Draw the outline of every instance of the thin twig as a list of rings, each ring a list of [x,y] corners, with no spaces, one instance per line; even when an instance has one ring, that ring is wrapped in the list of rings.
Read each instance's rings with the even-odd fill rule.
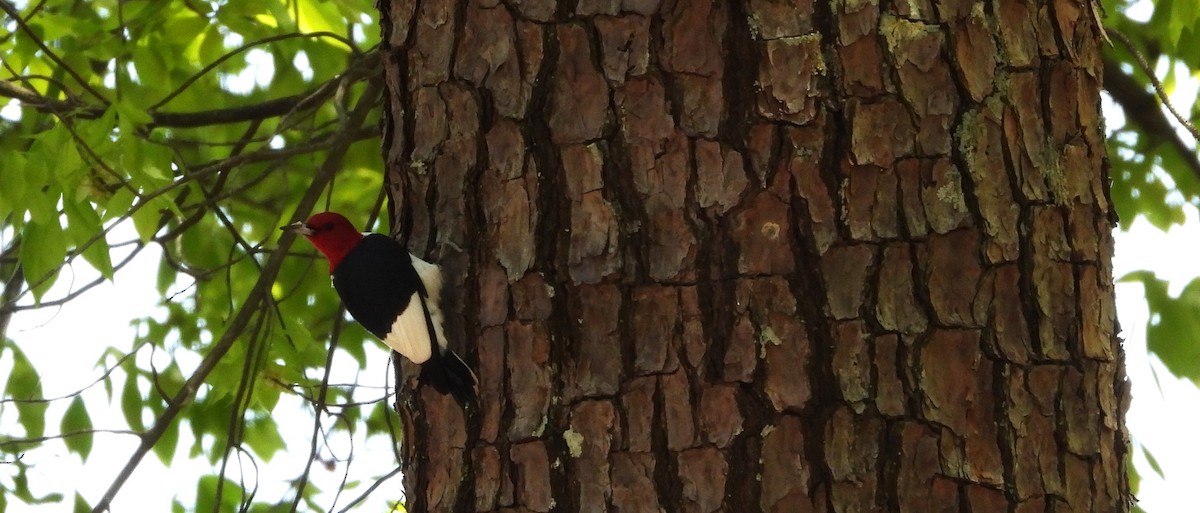
[[[92,511],[98,513],[109,510],[112,501],[145,456],[159,440],[193,397],[208,376],[232,347],[267,297],[288,251],[295,240],[295,233],[284,231],[277,246],[268,259],[259,278],[250,291],[241,307],[229,323],[226,330],[181,389],[171,400],[156,420],[155,425],[143,435],[138,447]],[[323,190],[337,170],[347,149],[355,140],[349,133],[335,138],[326,160],[315,175],[309,188],[298,203],[293,217],[298,221],[308,215],[320,197]],[[377,100],[381,86],[376,82],[370,82],[367,90],[359,100],[348,126],[360,127]]]
[[[316,457],[317,450],[318,434],[321,429],[321,416],[325,411],[325,404],[328,392],[328,384],[333,362],[334,353],[338,343],[345,307],[340,305],[334,321],[334,329],[328,351],[325,369],[315,408],[313,435],[310,444],[310,454],[304,470],[296,487],[296,494],[290,509],[291,513],[296,511],[304,495],[304,489],[307,484],[312,464]],[[369,83],[368,87],[359,100],[350,118],[359,120],[353,123],[357,127],[373,107],[380,91],[380,84],[374,81]],[[333,166],[340,167],[340,160],[348,144],[341,153],[331,154],[331,158],[323,162],[322,171],[332,174]]]
[[[1147,90],[1132,77],[1119,70],[1120,63],[1105,54],[1103,80],[1105,89],[1113,99],[1125,112],[1129,120],[1138,127],[1143,134],[1158,134],[1178,154],[1194,176],[1200,179],[1200,159],[1187,141],[1171,123],[1160,107],[1155,94]]]
[[[289,511],[295,512],[304,495],[304,490],[308,483],[312,465],[318,455],[318,443],[322,429],[322,415],[327,413],[326,408],[329,386],[329,381],[332,370],[333,361],[340,338],[344,315],[344,306],[339,305],[338,313],[334,320],[330,343],[327,350],[327,356],[323,376],[314,408],[314,423],[310,443],[310,453],[302,473],[296,485],[296,494]]]
[[[249,406],[254,388],[256,374],[255,370],[260,364],[267,346],[263,341],[263,331],[267,324],[263,315],[258,315],[253,331],[249,338],[245,357],[242,363],[242,370],[226,433],[226,446],[218,474],[217,486],[214,496],[214,513],[219,513],[222,500],[225,477],[230,456],[241,445],[244,434],[245,424],[245,411]]]
[[[378,479],[360,495],[349,503],[347,506],[339,510],[338,513],[345,513],[351,510],[363,501],[380,486],[385,482],[398,474],[402,471],[402,467],[398,466],[387,474]]]
[[[84,78],[80,75],[43,42],[38,34],[31,29],[14,6],[6,2],[0,2],[0,10],[4,11],[17,23],[19,28],[24,31],[46,56],[78,82],[79,85],[91,94],[106,106],[110,104],[109,100],[98,91],[91,87]]]
[[[27,438],[13,438],[0,441],[0,448],[18,446],[27,444],[32,445],[41,444],[51,440],[62,439],[76,436],[102,434],[114,434],[139,436],[143,434],[136,431],[124,429],[84,429],[53,435],[49,435]]]
[[[0,404],[9,403],[27,404],[28,403],[50,403],[73,398],[82,394],[107,378],[128,359],[135,356],[140,350],[148,344],[148,341],[143,341],[135,347],[129,352],[119,358],[112,366],[106,367],[102,374],[91,383],[79,389],[64,395],[52,398],[24,399],[12,398],[8,398],[0,400]]]
[[[378,61],[378,53],[373,50],[354,63],[348,71],[305,92],[252,104],[233,107],[217,108],[194,112],[164,112],[148,109],[150,120],[146,126],[152,128],[194,128],[214,125],[231,124],[277,117],[305,110],[316,106],[336,92],[340,84],[357,81],[365,76],[369,76],[368,72]],[[39,110],[54,113],[61,118],[96,119],[103,115],[108,106],[89,106],[75,99],[61,100],[43,96],[31,88],[27,88],[8,81],[0,81],[0,96],[12,98]]]
[[[148,111],[153,111],[166,104],[184,92],[195,82],[230,58],[255,47],[283,40],[297,38],[312,38],[329,37],[347,45],[355,55],[360,54],[354,43],[338,34],[327,32],[315,32],[313,33],[296,33],[280,34],[249,42],[222,55],[184,81],[173,91],[163,98],[146,109]]]
[[[24,290],[17,293],[17,299],[7,299],[0,308],[0,314],[10,314],[18,311],[38,309],[63,305],[102,283],[108,280],[105,276],[100,276],[94,280],[70,292],[61,298],[39,302],[35,304],[21,305],[14,303],[24,294]],[[124,259],[112,267],[115,274],[133,260],[145,246],[139,243]],[[53,272],[48,274],[52,276],[66,266],[60,266]],[[38,280],[32,287],[39,284],[44,280]]]
[[[1134,57],[1135,61],[1151,83],[1161,101],[1175,118],[1192,136],[1195,141],[1200,142],[1200,131],[1178,111],[1170,100],[1165,88],[1155,74],[1153,69],[1149,64],[1141,52],[1128,37],[1116,29],[1108,28],[1106,32],[1124,44]]]
[[[347,139],[352,143],[378,135],[360,128],[348,128],[349,132],[335,133],[303,145],[278,150],[266,149],[241,155],[204,165],[162,188],[142,195],[142,201],[137,202],[125,213],[82,244],[78,245],[76,249],[56,271],[69,264],[80,254],[105,236],[121,222],[131,218],[133,214],[148,205],[150,201],[199,178],[246,164],[285,158],[311,153],[327,149],[333,146],[339,141]],[[55,273],[51,272],[35,280],[15,298],[0,305],[0,311],[10,307],[32,289],[46,281]]]
[[[262,274],[251,290],[241,308],[229,324],[221,338],[213,347],[181,389],[170,401],[151,429],[142,435],[141,443],[93,509],[93,513],[108,511],[112,500],[144,457],[159,440],[187,403],[191,401],[200,386],[234,344],[270,290],[288,249],[295,239],[294,235],[285,232],[281,237],[277,250],[273,252]],[[297,212],[306,212],[313,207],[329,177],[318,174],[298,206]]]

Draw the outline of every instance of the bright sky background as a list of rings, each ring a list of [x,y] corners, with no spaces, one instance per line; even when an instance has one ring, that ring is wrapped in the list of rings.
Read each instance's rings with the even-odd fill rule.
[[[1127,371],[1132,383],[1133,400],[1126,421],[1135,441],[1134,461],[1142,480],[1138,497],[1140,506],[1149,513],[1194,513],[1196,509],[1196,484],[1200,482],[1200,436],[1200,392],[1192,382],[1172,376],[1156,357],[1151,358],[1146,352],[1146,325],[1149,315],[1140,283],[1117,283],[1118,312],[1125,341]],[[1195,209],[1189,209],[1186,226],[1162,233],[1144,221],[1134,222],[1129,233],[1118,232],[1114,272],[1117,277],[1137,269],[1148,269],[1171,282],[1170,292],[1173,296],[1200,273],[1196,257],[1200,252],[1200,222]],[[1144,445],[1160,464],[1165,476],[1160,478],[1151,468],[1138,445]]]

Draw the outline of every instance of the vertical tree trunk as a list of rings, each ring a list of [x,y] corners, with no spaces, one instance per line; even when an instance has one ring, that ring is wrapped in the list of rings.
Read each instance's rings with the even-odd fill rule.
[[[1099,104],[1098,30],[1090,5],[1067,2],[863,2],[655,0],[467,0],[381,1],[388,102],[384,138],[394,215],[411,222],[410,249],[442,263],[457,294],[448,316],[448,336],[476,367],[481,381],[479,408],[464,414],[449,398],[405,382],[405,490],[410,511],[653,512],[997,512],[1128,511],[1123,413],[1128,398],[1116,328],[1111,272],[1112,226]]]

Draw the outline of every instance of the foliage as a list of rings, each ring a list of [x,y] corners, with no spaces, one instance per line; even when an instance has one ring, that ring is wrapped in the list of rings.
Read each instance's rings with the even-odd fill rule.
[[[1145,10],[1150,2],[1112,0],[1105,6],[1110,14],[1105,23],[1114,41],[1105,55],[1105,89],[1125,115],[1124,125],[1108,124],[1110,132],[1108,154],[1112,164],[1112,197],[1125,228],[1140,216],[1162,230],[1184,222],[1186,211],[1200,207],[1200,157],[1195,149],[1199,134],[1193,122],[1200,113],[1200,96],[1193,95],[1184,105],[1177,94],[1169,105],[1161,101],[1161,95],[1174,95],[1182,75],[1189,76],[1193,82],[1200,76],[1200,53],[1193,51],[1200,43],[1200,11],[1188,0],[1156,0],[1146,20],[1136,20],[1126,15],[1132,10]],[[1190,283],[1179,297],[1167,294],[1167,284],[1148,272],[1138,272],[1123,279],[1143,283],[1151,316],[1147,338],[1150,352],[1158,356],[1172,373],[1195,380],[1200,379],[1200,358],[1196,358],[1200,333],[1191,327],[1200,310],[1196,297],[1200,281]]]
[[[1155,89],[1169,95],[1175,90],[1180,70],[1200,70],[1200,55],[1190,50],[1200,43],[1200,15],[1189,2],[1177,0],[1158,1],[1148,22],[1135,21],[1123,15],[1133,5],[1121,2],[1108,8],[1120,14],[1109,17],[1107,27],[1114,41],[1105,56],[1107,90],[1124,110],[1128,122],[1121,126],[1110,125],[1109,154],[1114,163],[1113,201],[1129,222],[1135,216],[1142,216],[1162,230],[1184,221],[1183,205],[1200,205],[1200,161],[1195,152],[1195,128],[1190,126],[1191,134],[1181,128],[1177,120],[1163,114]],[[1200,111],[1200,103],[1193,97],[1191,105],[1171,106],[1185,119]],[[1165,77],[1160,81],[1154,72],[1165,69]]]
[[[1126,228],[1139,216],[1163,231],[1185,221],[1185,211],[1200,206],[1200,158],[1196,152],[1198,135],[1194,122],[1200,111],[1200,97],[1183,98],[1175,94],[1180,77],[1189,76],[1194,83],[1200,70],[1200,53],[1193,51],[1200,43],[1200,12],[1190,0],[1157,0],[1151,1],[1105,0],[1106,26],[1113,41],[1105,53],[1105,89],[1126,117],[1123,126],[1109,121],[1108,155],[1112,165],[1112,199]],[[1169,284],[1148,271],[1138,271],[1121,279],[1143,284],[1150,317],[1146,329],[1148,351],[1159,358],[1170,372],[1197,382],[1200,378],[1200,332],[1195,327],[1200,314],[1200,280],[1194,280],[1176,297],[1167,293]],[[1153,455],[1143,446],[1141,450],[1152,471],[1162,478],[1163,473]],[[1136,492],[1140,478],[1131,464],[1131,484]],[[1173,96],[1173,102],[1188,102],[1163,105],[1162,96]]]
[[[86,497],[67,488],[37,496],[29,454],[56,438],[85,462],[107,438],[139,434],[139,452],[173,465],[181,440],[191,440],[190,455],[205,458],[210,474],[198,479],[198,502],[182,508],[210,511],[290,509],[290,497],[255,497],[252,484],[230,475],[230,461],[267,461],[286,446],[273,415],[283,395],[311,403],[309,429],[389,433],[391,424],[365,420],[355,401],[384,401],[381,392],[328,385],[329,342],[363,366],[364,332],[356,328],[337,329],[338,307],[323,268],[302,245],[289,254],[290,236],[276,240],[279,226],[308,213],[317,202],[363,220],[379,209],[382,165],[378,150],[378,24],[371,4],[346,0],[96,1],[45,0],[13,3],[0,1],[5,14],[0,41],[0,95],[10,99],[0,122],[0,276],[4,283],[0,336],[13,313],[59,305],[113,276],[149,247],[162,254],[157,278],[160,309],[132,320],[132,339],[110,346],[97,364],[97,381],[127,426],[100,423],[102,403],[83,399],[83,390],[60,399],[43,397],[42,382],[49,369],[37,368],[6,338],[0,352],[12,369],[6,380],[0,418],[17,419],[0,430],[0,505],[73,501],[75,511],[101,510],[111,497]],[[101,274],[94,282],[54,284],[76,265],[91,266]],[[290,495],[311,502],[315,492],[298,468]],[[115,494],[141,458],[136,452],[125,472],[107,477]],[[310,464],[321,450],[314,435]]]

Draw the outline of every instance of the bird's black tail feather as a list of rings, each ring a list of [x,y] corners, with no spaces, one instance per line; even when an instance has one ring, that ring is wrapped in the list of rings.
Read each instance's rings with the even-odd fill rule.
[[[475,401],[477,380],[470,368],[458,355],[448,348],[441,348],[441,351],[434,351],[430,359],[421,366],[421,380],[431,385],[440,393],[453,395],[457,402],[464,406]]]

